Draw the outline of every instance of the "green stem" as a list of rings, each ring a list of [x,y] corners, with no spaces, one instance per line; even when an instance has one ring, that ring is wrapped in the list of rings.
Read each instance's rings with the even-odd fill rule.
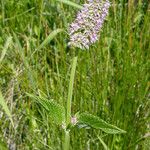
[[[65,131],[65,137],[64,150],[69,150],[70,140],[70,135],[69,131]]]
[[[75,74],[75,72],[77,64],[77,57],[74,57],[73,60],[72,65],[70,78],[69,85],[68,93],[67,104],[66,119],[66,125],[67,127],[70,123],[71,119],[71,106],[72,100],[73,86]],[[65,137],[64,150],[69,150],[70,140],[70,138],[69,131],[65,131]]]
[[[67,104],[67,108],[66,123],[67,127],[70,122],[71,116],[71,104],[72,100],[73,86],[74,81],[75,73],[77,62],[77,57],[74,57],[73,60],[72,66],[70,79],[68,93]]]

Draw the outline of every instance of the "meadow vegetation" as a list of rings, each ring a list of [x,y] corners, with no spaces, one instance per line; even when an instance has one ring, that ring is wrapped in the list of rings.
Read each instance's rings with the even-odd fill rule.
[[[70,150],[140,150],[148,150],[150,146],[150,116],[149,112],[150,106],[150,43],[150,8],[148,0],[111,0],[111,6],[109,10],[109,15],[106,20],[100,34],[100,39],[87,50],[82,50],[78,48],[72,48],[68,46],[69,38],[67,31],[69,25],[75,18],[77,12],[85,1],[83,0],[73,0],[69,2],[62,0],[0,0],[0,150],[59,150],[63,149],[64,137],[64,132],[61,125],[55,124],[43,106],[36,102],[30,94],[37,96],[41,96],[47,99],[56,102],[62,106],[66,107],[72,62],[73,57],[78,56],[77,65],[75,72],[72,99],[72,117],[78,112],[88,112],[99,117],[107,122],[120,128],[127,132],[124,134],[108,134],[99,129],[87,128],[72,128],[70,135]]]

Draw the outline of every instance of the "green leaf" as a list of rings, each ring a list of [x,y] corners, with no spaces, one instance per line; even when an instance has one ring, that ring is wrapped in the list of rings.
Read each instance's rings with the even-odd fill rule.
[[[49,34],[49,35],[39,46],[32,54],[33,56],[33,54],[41,49],[49,43],[57,34],[65,30],[61,29],[57,29],[53,31]]]
[[[50,117],[54,122],[55,123],[59,125],[63,125],[61,124],[65,122],[65,111],[64,107],[51,100],[49,100],[45,98],[36,96],[30,94],[26,94],[29,96],[35,99],[37,103],[39,103],[42,107],[43,105],[43,107],[48,113]]]
[[[66,4],[76,8],[80,9],[84,8],[82,6],[68,0],[58,0],[56,1],[62,2]]]
[[[119,127],[117,127],[113,125],[109,124],[103,120],[96,116],[92,115],[88,113],[81,113],[78,117],[78,124],[84,124],[88,126],[92,127],[96,129],[100,129],[105,132],[109,134],[116,134],[125,133],[127,132],[123,130],[118,128]]]
[[[9,118],[14,128],[14,122],[13,124],[12,116],[6,103],[0,90],[0,104],[2,107],[2,108],[5,112]]]

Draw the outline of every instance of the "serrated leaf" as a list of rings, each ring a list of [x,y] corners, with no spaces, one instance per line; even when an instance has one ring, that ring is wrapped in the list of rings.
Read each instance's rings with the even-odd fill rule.
[[[83,124],[87,125],[96,129],[100,129],[105,132],[109,134],[116,134],[125,133],[127,132],[123,130],[118,128],[119,127],[117,127],[113,125],[109,124],[103,120],[96,116],[92,115],[88,113],[81,113],[78,117],[78,122],[79,124]]]
[[[55,123],[59,125],[63,125],[61,124],[65,122],[65,108],[57,103],[51,100],[49,100],[45,98],[36,96],[29,94],[27,95],[35,99],[37,103],[41,104],[41,107],[42,105],[47,112],[48,112],[49,116],[54,122]]]

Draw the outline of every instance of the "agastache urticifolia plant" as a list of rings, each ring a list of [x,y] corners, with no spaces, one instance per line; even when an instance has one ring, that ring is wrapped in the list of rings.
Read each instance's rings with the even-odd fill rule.
[[[108,9],[109,11],[110,4],[109,0],[103,1],[105,0],[88,0],[86,4],[84,4],[82,9],[77,14],[77,16],[73,23],[72,22],[69,29],[69,33],[70,39],[69,45],[74,47],[78,47],[82,49],[89,49],[89,46],[94,43],[99,39],[100,35],[100,33],[99,33],[101,29],[105,19],[108,14]]]
[[[81,49],[89,49],[90,45],[94,44],[100,37],[100,31],[105,20],[108,14],[108,9],[109,11],[110,4],[109,0],[87,0],[87,3],[83,5],[83,7],[77,14],[77,16],[75,20],[70,25],[69,30],[68,28],[70,38],[70,42],[68,44],[72,47],[77,47]],[[88,113],[82,113],[78,114],[78,113],[74,116],[72,118],[71,109],[72,95],[75,72],[77,61],[77,57],[76,55],[73,59],[72,67],[69,86],[68,96],[67,103],[66,116],[66,120],[65,137],[64,150],[69,150],[70,138],[70,131],[72,126],[84,127],[87,126],[102,130],[104,132],[110,134],[125,133],[125,131],[117,127],[107,123],[98,117],[92,115]]]
[[[73,90],[73,86],[75,74],[77,63],[77,57],[76,55],[73,59],[72,64],[70,78],[68,92],[67,102],[66,107],[62,106],[51,100],[46,99],[48,98],[43,98],[39,92],[39,96],[28,94],[28,95],[33,98],[37,100],[35,101],[42,105],[49,114],[50,118],[64,130],[65,135],[63,147],[64,150],[69,150],[70,140],[70,132],[73,127],[80,127],[78,128],[85,127],[99,129],[108,134],[115,134],[126,133],[125,131],[121,129],[106,122],[98,117],[88,113],[82,112],[84,113],[77,113],[74,115],[72,115],[71,110],[72,100]],[[69,29],[70,40],[69,44],[70,46],[75,48],[76,47],[83,49],[89,49],[90,45],[93,44],[99,39],[100,35],[100,31],[104,22],[105,19],[108,14],[108,10],[110,6],[110,4],[109,0],[87,0],[87,3],[82,6],[78,5],[71,2],[71,6],[72,5],[82,9],[78,12],[77,17],[73,23],[72,22]],[[100,138],[99,136],[98,139]]]

